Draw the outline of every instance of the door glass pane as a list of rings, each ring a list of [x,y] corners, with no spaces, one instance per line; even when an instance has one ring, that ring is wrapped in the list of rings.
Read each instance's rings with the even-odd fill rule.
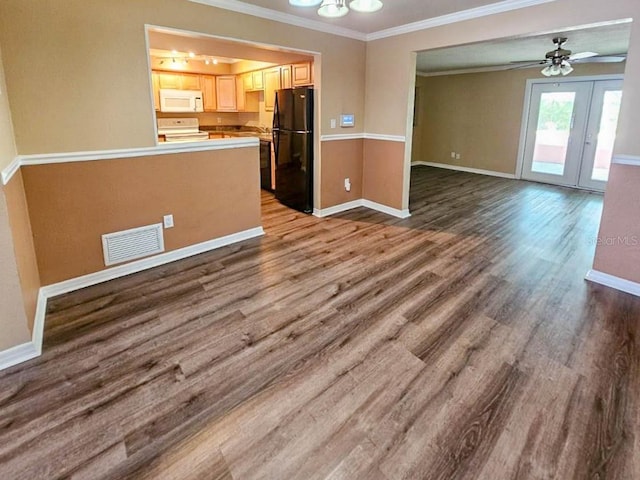
[[[606,91],[604,95],[604,99],[602,115],[597,141],[595,160],[593,170],[591,176],[591,180],[604,181],[608,181],[611,162],[613,154],[613,150],[620,110],[622,95],[622,91]]]
[[[550,92],[541,94],[541,98],[532,167],[533,172],[563,176],[564,172],[576,96],[576,92]]]

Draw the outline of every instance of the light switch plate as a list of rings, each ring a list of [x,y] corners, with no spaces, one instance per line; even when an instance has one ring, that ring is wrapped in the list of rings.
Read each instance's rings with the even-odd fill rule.
[[[174,222],[173,215],[165,215],[163,218],[164,227],[167,229],[169,228],[173,228],[174,226]]]
[[[337,125],[337,123],[336,119],[331,119],[330,122],[330,128],[335,129]]]

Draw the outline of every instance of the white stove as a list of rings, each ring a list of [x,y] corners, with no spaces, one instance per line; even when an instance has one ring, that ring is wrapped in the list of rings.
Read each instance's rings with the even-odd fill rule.
[[[197,118],[157,118],[158,135],[164,135],[166,142],[188,142],[208,140],[209,138],[209,133],[204,131],[199,131],[199,122]]]

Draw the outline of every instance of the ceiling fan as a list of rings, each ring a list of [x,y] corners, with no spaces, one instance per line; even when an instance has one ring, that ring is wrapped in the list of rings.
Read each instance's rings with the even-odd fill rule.
[[[570,63],[615,63],[624,61],[626,58],[626,54],[614,55],[600,55],[595,52],[582,52],[574,54],[569,50],[563,48],[564,44],[569,40],[565,37],[556,37],[552,39],[556,47],[555,49],[546,53],[544,60],[540,61],[533,60],[527,61],[512,62],[512,64],[518,64],[517,68],[526,68],[535,65],[545,65],[541,73],[548,77],[562,74],[564,76],[568,75],[574,70]]]

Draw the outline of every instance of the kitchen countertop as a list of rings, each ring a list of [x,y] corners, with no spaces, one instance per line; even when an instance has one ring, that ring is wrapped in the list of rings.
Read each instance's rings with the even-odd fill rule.
[[[211,133],[216,133],[233,137],[257,137],[261,140],[268,141],[272,141],[272,136],[270,132],[266,131],[266,129],[257,127],[233,126],[203,126],[205,125],[199,127],[201,131],[205,131]]]

